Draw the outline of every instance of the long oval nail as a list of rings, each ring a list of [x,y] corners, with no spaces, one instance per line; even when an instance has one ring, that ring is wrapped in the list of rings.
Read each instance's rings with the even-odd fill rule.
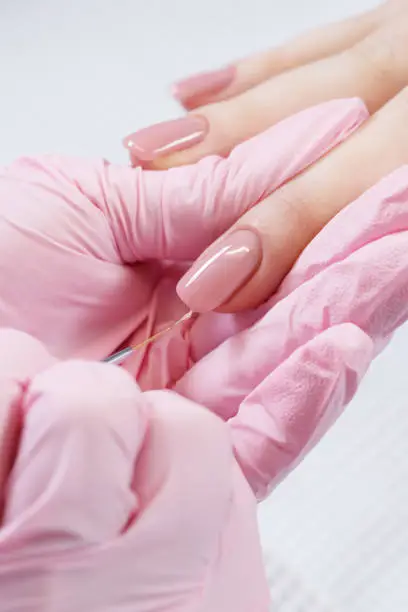
[[[177,286],[177,292],[180,298],[195,312],[206,312],[216,309],[224,303],[252,276],[259,266],[262,256],[261,242],[257,234],[250,230],[245,229],[233,232],[229,234],[208,249],[193,265],[187,273],[179,282]]]
[[[187,149],[201,142],[205,137],[209,130],[208,122],[205,117],[197,115],[190,115],[185,117],[160,123],[143,129],[132,134],[126,137],[123,142],[124,146],[130,151],[132,158],[144,162],[151,162],[160,157],[166,156],[174,152]]]
[[[221,92],[229,86],[235,78],[236,72],[236,67],[232,65],[218,70],[198,74],[179,81],[172,86],[172,94],[185,108],[190,109],[198,106],[200,100],[205,100]]]

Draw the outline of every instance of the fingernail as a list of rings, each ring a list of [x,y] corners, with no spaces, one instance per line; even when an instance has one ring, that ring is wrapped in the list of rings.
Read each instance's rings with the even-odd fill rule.
[[[188,272],[179,282],[177,286],[177,292],[180,298],[195,312],[206,312],[216,309],[224,303],[254,274],[260,263],[262,255],[261,243],[257,234],[249,230],[239,230],[228,235],[210,248],[196,261]]]
[[[232,65],[215,71],[205,72],[189,77],[174,84],[172,88],[172,95],[184,106],[190,106],[194,101],[204,97],[214,96],[222,91],[230,85],[234,79],[236,74],[236,68]]]
[[[209,127],[207,121],[204,117],[195,115],[189,115],[189,116],[169,121],[164,122],[145,128],[126,137],[123,142],[125,147],[130,151],[133,159],[137,159],[143,162],[149,162],[153,161],[159,157],[163,157],[177,151],[187,149],[199,143],[204,139],[208,132]]]

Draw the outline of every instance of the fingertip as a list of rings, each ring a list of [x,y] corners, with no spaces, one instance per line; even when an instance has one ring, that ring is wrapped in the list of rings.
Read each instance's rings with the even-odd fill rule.
[[[182,92],[180,90],[180,84],[177,82],[171,85],[169,89],[170,96],[180,105],[183,110],[189,112],[197,108],[202,105],[198,99],[190,98],[189,97],[183,98]]]
[[[128,149],[133,160],[139,160],[141,164],[151,165],[156,163],[160,159],[169,157],[174,153],[190,149],[204,140],[209,130],[208,121],[204,115],[196,114],[188,114],[186,116],[161,122],[144,128],[125,137],[123,144]]]
[[[236,78],[236,65],[229,65],[218,69],[199,73],[178,81],[172,85],[171,90],[172,96],[187,110],[191,110],[208,103],[214,102],[216,98],[218,101]]]
[[[182,278],[177,285],[177,293],[184,303],[194,312],[203,313],[218,309],[224,304],[230,301],[233,295],[255,274],[259,267],[262,259],[262,243],[257,232],[243,227],[226,235],[205,251],[204,255],[197,260],[192,267]]]

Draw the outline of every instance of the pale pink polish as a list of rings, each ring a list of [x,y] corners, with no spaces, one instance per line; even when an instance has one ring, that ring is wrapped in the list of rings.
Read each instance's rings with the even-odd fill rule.
[[[207,98],[215,95],[221,92],[229,86],[234,80],[236,73],[236,69],[234,65],[210,72],[205,72],[189,77],[174,84],[172,88],[172,95],[185,106],[190,106],[193,102],[197,102],[201,99]]]
[[[262,249],[260,239],[257,234],[250,230],[245,229],[233,232],[209,248],[193,265],[179,282],[177,288],[178,295],[193,312],[206,312],[216,309],[228,300],[256,272],[262,257]]]
[[[164,157],[172,153],[189,148],[199,143],[204,139],[208,132],[209,128],[207,120],[203,117],[198,115],[190,115],[185,117],[160,123],[140,130],[126,137],[123,142],[124,146],[130,151],[132,160],[139,160],[142,162],[151,162],[160,157]]]

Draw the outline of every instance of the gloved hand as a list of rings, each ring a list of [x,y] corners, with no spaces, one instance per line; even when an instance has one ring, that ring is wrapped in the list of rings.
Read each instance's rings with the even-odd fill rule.
[[[3,448],[3,461],[13,459],[18,431],[22,428],[19,448],[8,485],[0,544],[0,579],[1,611],[39,612],[113,611],[124,609],[143,612],[167,610],[211,612],[268,610],[268,595],[258,543],[254,494],[261,499],[321,436],[352,397],[372,358],[408,315],[408,170],[406,166],[379,184],[335,218],[309,246],[275,298],[257,313],[257,322],[207,355],[178,384],[179,393],[165,390],[142,392],[128,373],[112,365],[80,361],[56,362],[38,342],[20,333],[3,331],[0,335],[0,423],[15,443]],[[221,405],[238,413],[226,423],[198,404],[216,409]]]
[[[64,358],[73,356],[100,359],[117,349],[122,343],[137,342],[167,326],[188,310],[176,295],[175,287],[179,278],[193,260],[247,210],[355,131],[368,115],[359,100],[338,100],[303,112],[237,148],[228,159],[211,157],[194,166],[159,173],[115,166],[99,160],[94,162],[50,157],[42,159],[21,159],[0,172],[0,326],[23,330],[41,340],[55,357]],[[145,351],[140,351],[126,364],[143,388],[162,388],[179,379],[197,357],[219,343],[225,331],[224,322],[207,319],[204,334],[185,335],[185,327]]]
[[[300,169],[293,161],[319,155],[323,150],[298,141],[294,125],[306,130],[305,115],[294,119],[288,133],[283,127],[241,147],[241,164],[208,159],[198,169],[211,168],[205,178],[222,177],[218,187],[233,210],[214,209],[209,193],[203,198],[204,177],[192,168],[161,176],[106,166],[101,174],[87,170],[87,179],[67,166],[20,164],[5,173],[0,183],[1,211],[1,249],[15,257],[12,279],[4,255],[1,259],[2,291],[1,322],[37,336],[47,347],[23,334],[3,330],[0,345],[0,420],[4,513],[0,541],[0,610],[48,611],[172,610],[210,612],[268,610],[268,594],[257,535],[255,497],[260,500],[326,430],[353,394],[374,353],[406,317],[407,246],[405,213],[406,169],[370,192],[364,201],[347,208],[306,251],[276,297],[256,311],[233,315],[208,314],[197,319],[194,326],[160,341],[128,367],[146,389],[156,387],[157,391],[142,391],[130,374],[116,367],[65,357],[102,357],[119,345],[139,323],[138,339],[182,308],[171,296],[181,268],[242,212],[291,173]],[[286,133],[283,158],[273,172],[263,158],[272,149],[273,139]],[[173,190],[185,177],[193,199],[186,207],[187,191],[183,192],[184,231],[177,230],[179,195]],[[186,229],[197,225],[199,201],[204,207],[196,245]],[[151,200],[143,200],[142,184],[149,183]],[[158,232],[142,234],[148,223],[155,223]],[[256,152],[264,168],[248,161]],[[125,199],[121,181],[128,182],[130,196]],[[306,121],[328,109],[313,110]],[[23,300],[24,278],[30,302]],[[168,234],[158,224],[164,215]],[[309,124],[306,132],[316,134],[316,127]],[[163,195],[169,195],[168,207],[163,207]],[[151,210],[136,205],[148,201]]]

